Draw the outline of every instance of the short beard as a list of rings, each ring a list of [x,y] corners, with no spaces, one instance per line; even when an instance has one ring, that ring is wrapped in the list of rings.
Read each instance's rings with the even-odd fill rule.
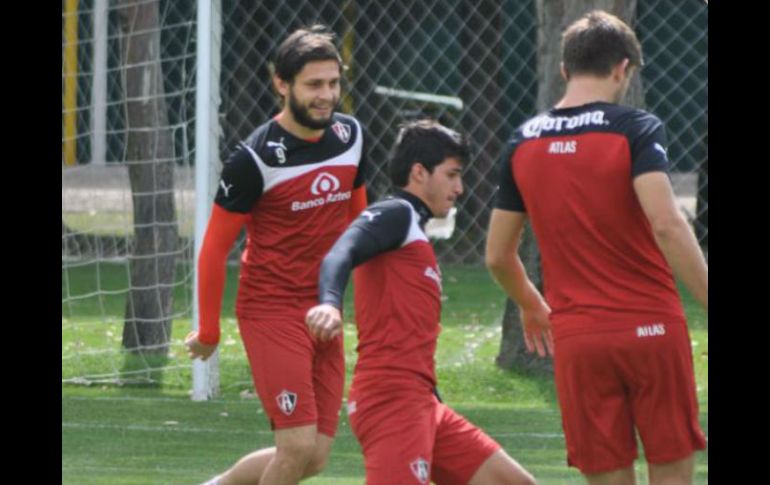
[[[339,101],[332,110],[328,119],[324,120],[316,120],[310,117],[308,109],[297,104],[295,99],[290,92],[287,97],[287,101],[292,114],[296,122],[302,126],[314,130],[319,130],[324,129],[330,126],[332,122],[333,116],[337,109]]]

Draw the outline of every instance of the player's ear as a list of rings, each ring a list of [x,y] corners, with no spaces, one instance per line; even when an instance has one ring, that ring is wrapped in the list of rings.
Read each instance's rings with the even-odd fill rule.
[[[419,161],[411,165],[410,172],[410,179],[419,184],[423,184],[429,174],[428,170]]]
[[[630,76],[631,73],[629,69],[630,59],[625,57],[623,60],[613,67],[611,73],[612,77],[616,82],[620,82],[626,77]]]
[[[561,75],[565,81],[569,81],[569,75],[567,71],[564,66],[564,62],[560,62],[560,71]]]
[[[288,95],[290,86],[289,83],[281,78],[275,73],[272,78],[273,84],[276,91],[280,96],[284,98]]]

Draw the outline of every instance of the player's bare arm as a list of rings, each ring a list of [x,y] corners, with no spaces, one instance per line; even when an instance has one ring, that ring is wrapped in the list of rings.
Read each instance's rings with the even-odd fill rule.
[[[693,231],[677,207],[674,193],[667,175],[662,172],[650,172],[635,177],[633,184],[643,210],[651,225],[656,242],[677,278],[681,280],[690,293],[708,310],[708,268]]]
[[[522,231],[526,217],[526,213],[494,209],[491,215],[486,248],[486,264],[493,277],[506,293],[519,307],[523,326],[526,346],[529,352],[537,351],[539,356],[553,355],[553,341],[550,329],[550,322],[548,316],[551,311],[543,297],[526,274],[524,266],[518,254],[518,249]]]

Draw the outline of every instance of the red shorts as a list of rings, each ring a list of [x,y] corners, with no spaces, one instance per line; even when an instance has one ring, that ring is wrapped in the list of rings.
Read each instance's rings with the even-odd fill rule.
[[[500,449],[500,445],[482,431],[445,405],[439,402],[432,393],[425,391],[404,391],[402,386],[400,391],[388,392],[366,393],[351,389],[348,405],[351,427],[363,449],[367,485],[426,485],[432,480],[438,485],[466,484],[482,464],[494,453]]]
[[[690,342],[686,324],[681,321],[662,320],[641,325],[625,326],[616,330],[567,336],[555,341],[555,377],[567,447],[568,463],[587,475],[630,467],[637,456],[635,428],[643,444],[647,461],[653,464],[667,463],[685,458],[696,450],[705,448],[706,442],[698,421],[698,408]]]
[[[240,332],[250,364],[255,387],[273,429],[282,429],[317,424],[318,432],[333,437],[336,432],[342,400],[345,367],[342,335],[328,342],[317,341],[309,332],[305,323],[305,313],[313,302],[286,310],[279,314],[272,313],[253,319],[240,317],[238,321]]]

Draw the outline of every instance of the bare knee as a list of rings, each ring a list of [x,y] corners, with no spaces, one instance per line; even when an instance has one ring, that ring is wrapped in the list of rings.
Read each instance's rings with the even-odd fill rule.
[[[536,485],[536,481],[533,476],[516,461],[501,449],[488,458],[480,467],[473,476],[468,484],[472,485]]]
[[[303,478],[311,477],[319,474],[326,468],[328,461],[328,453],[320,449],[316,449],[312,457],[305,467],[305,471],[303,475]]]
[[[589,485],[635,485],[636,482],[634,468],[632,466],[627,468],[614,470],[607,472],[589,474],[583,473]]]
[[[511,469],[505,470],[500,470],[499,472],[486,475],[482,477],[474,477],[476,478],[469,483],[472,485],[480,484],[489,485],[537,485],[537,482],[533,476],[527,471],[521,468],[515,470]]]
[[[683,459],[673,462],[662,464],[648,464],[650,485],[690,485],[693,483],[694,461],[694,454]]]
[[[275,464],[282,469],[298,471],[304,470],[313,460],[316,448],[314,439],[300,438],[285,442],[276,447],[276,453],[274,459]]]
[[[304,473],[303,478],[314,476],[321,473],[326,467],[334,439],[333,437],[322,433],[318,433],[316,439],[316,445],[313,456],[307,465]]]
[[[514,468],[509,468],[505,473],[500,476],[500,480],[494,483],[502,485],[537,485],[537,482],[532,474],[519,465]]]

